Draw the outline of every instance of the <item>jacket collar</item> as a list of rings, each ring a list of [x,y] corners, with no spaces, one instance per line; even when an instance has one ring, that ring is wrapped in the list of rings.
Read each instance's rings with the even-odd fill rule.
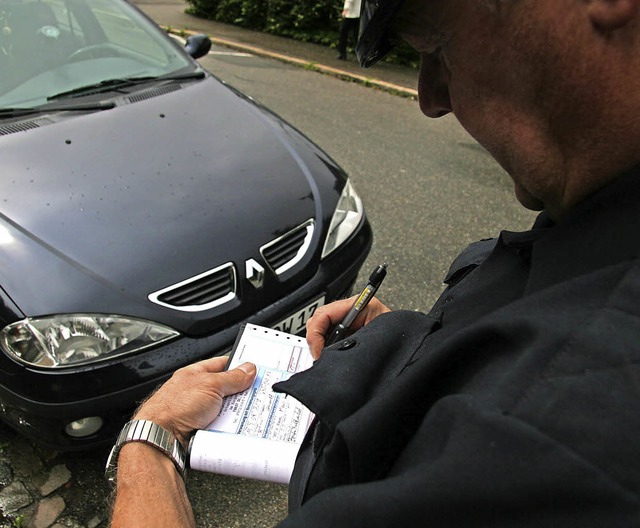
[[[636,259],[640,252],[640,166],[619,177],[612,183],[592,195],[580,204],[558,223],[554,225],[545,213],[540,214],[529,236],[534,236],[530,274],[525,293],[530,293],[561,282],[611,266]]]

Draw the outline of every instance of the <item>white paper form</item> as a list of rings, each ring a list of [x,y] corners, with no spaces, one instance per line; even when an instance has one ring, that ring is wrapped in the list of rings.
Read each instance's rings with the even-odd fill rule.
[[[247,323],[234,349],[229,369],[248,361],[256,363],[258,370],[253,386],[242,393],[225,398],[219,416],[204,430],[196,433],[190,449],[190,464],[193,469],[288,484],[301,442],[313,418],[312,413],[294,398],[273,392],[272,385],[277,382],[286,380],[293,374],[309,368],[313,362],[305,339],[300,337]]]

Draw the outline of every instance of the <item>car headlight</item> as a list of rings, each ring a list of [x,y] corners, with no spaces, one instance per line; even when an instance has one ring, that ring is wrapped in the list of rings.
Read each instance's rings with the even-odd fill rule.
[[[322,252],[322,258],[325,258],[347,240],[350,235],[354,232],[360,223],[364,214],[364,210],[361,199],[357,194],[350,180],[348,180],[342,192],[331,221],[328,234]]]
[[[29,318],[7,325],[0,333],[0,346],[9,356],[29,365],[46,368],[60,368],[92,363],[124,354],[135,352],[176,337],[180,334],[172,329],[152,322],[119,316],[90,314],[66,314],[62,315],[34,318]]]

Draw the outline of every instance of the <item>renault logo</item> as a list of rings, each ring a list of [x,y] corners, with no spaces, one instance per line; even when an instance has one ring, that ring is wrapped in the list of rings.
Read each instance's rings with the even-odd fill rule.
[[[262,288],[264,281],[265,272],[265,268],[260,265],[255,259],[251,258],[245,262],[245,273],[247,278],[252,285],[257,289]]]

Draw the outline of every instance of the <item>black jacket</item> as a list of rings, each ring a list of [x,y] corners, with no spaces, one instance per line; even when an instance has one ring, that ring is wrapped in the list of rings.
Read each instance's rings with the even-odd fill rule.
[[[290,513],[282,527],[389,527],[412,526],[445,527],[640,527],[640,174],[634,171],[591,197],[555,226],[542,214],[530,232],[518,233],[503,232],[498,239],[475,243],[457,258],[447,277],[448,287],[429,314],[401,311],[382,315],[349,338],[326,349],[313,367],[277,387],[304,402],[318,417],[299,456],[290,487]]]

